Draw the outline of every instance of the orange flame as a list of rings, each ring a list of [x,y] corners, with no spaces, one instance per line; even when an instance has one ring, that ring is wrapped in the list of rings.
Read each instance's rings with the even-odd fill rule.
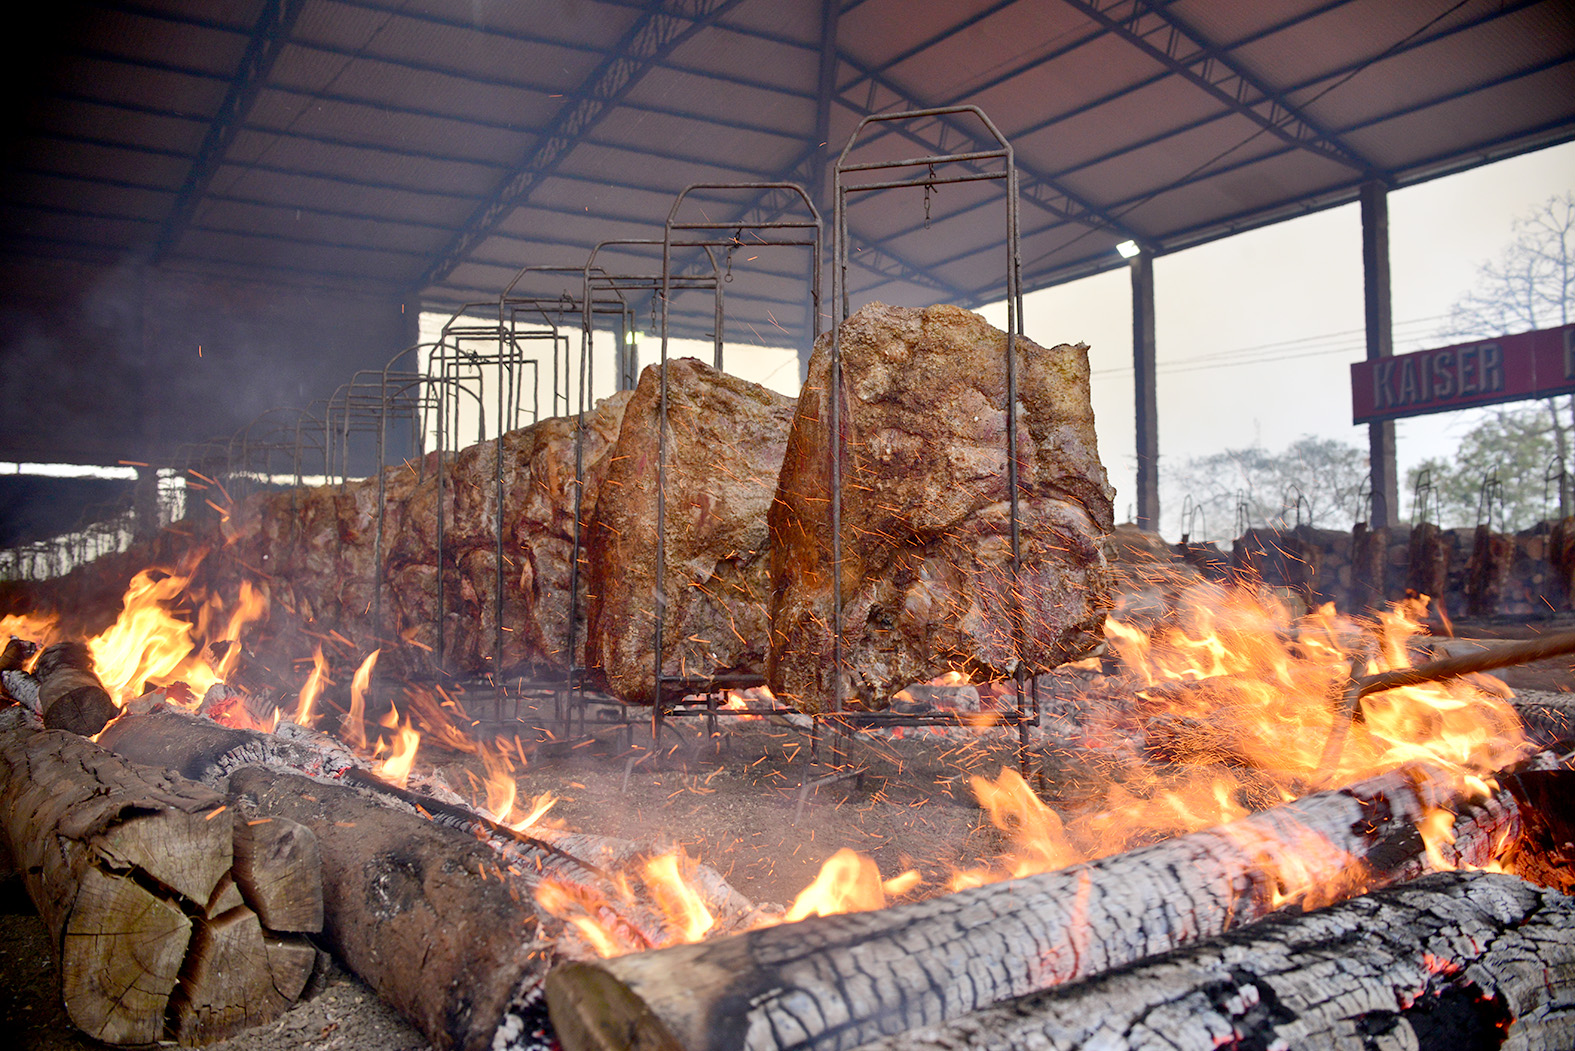
[[[832,855],[823,865],[815,880],[797,896],[784,917],[785,922],[793,922],[809,917],[878,909],[886,906],[886,893],[874,860],[847,848],[842,848]]]
[[[511,827],[517,830],[526,829],[541,822],[547,813],[558,801],[558,797],[550,791],[539,794],[533,798],[530,808],[526,812],[524,816],[512,823]]]
[[[113,625],[87,642],[95,663],[95,670],[110,695],[121,705],[140,694],[144,685],[164,685],[178,680],[186,682],[199,697],[221,678],[195,651],[199,648],[193,638],[193,624],[176,618],[166,607],[180,597],[189,579],[180,575],[157,575],[146,569],[133,577],[124,596],[123,610]]]
[[[294,723],[304,727],[310,727],[314,717],[314,705],[328,680],[327,675],[328,662],[323,653],[322,645],[318,644],[315,648],[313,659],[313,667],[299,693],[298,705],[294,717]]]
[[[677,929],[677,940],[684,942],[700,941],[717,922],[698,893],[684,878],[680,872],[680,853],[675,851],[649,860],[644,865],[645,882],[652,892],[664,914]]]
[[[388,756],[376,767],[376,773],[384,779],[400,787],[405,787],[414,764],[416,753],[422,737],[407,721],[400,725],[397,709],[391,708],[391,716],[397,728]]]
[[[352,748],[364,751],[367,745],[365,726],[366,696],[369,690],[373,672],[381,649],[374,649],[362,662],[352,680],[351,703],[349,711],[342,723],[341,735]]]
[[[239,587],[239,597],[236,607],[232,612],[220,640],[228,644],[215,671],[221,681],[227,681],[237,667],[241,653],[240,641],[243,630],[249,625],[266,618],[269,610],[269,597],[266,588],[255,587],[248,581],[242,580]]]

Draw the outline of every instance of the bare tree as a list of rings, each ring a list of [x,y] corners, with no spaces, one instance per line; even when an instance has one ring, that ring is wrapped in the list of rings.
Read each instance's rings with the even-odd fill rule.
[[[1167,480],[1170,507],[1197,508],[1200,521],[1181,521],[1179,531],[1190,535],[1193,540],[1234,538],[1241,526],[1287,528],[1300,524],[1348,529],[1360,504],[1358,495],[1369,473],[1366,452],[1336,440],[1304,436],[1282,450],[1271,451],[1259,445],[1190,458],[1171,472]]]
[[[1513,237],[1500,259],[1480,267],[1477,286],[1454,303],[1441,336],[1461,342],[1568,324],[1575,309],[1575,191],[1565,191],[1513,223]],[[1469,434],[1453,464],[1441,460],[1428,463],[1436,486],[1456,492],[1456,513],[1464,514],[1467,493],[1474,492],[1491,472],[1498,469],[1510,503],[1528,509],[1541,504],[1542,470],[1529,475],[1510,471],[1505,459],[1524,461],[1539,454],[1477,432],[1499,425],[1506,439],[1536,443],[1551,437],[1552,453],[1566,474],[1558,492],[1560,516],[1571,514],[1571,487],[1568,481],[1570,430],[1575,421],[1575,396],[1564,400],[1568,418],[1561,415],[1558,397],[1547,399],[1545,424],[1540,428],[1524,413],[1496,409]],[[1525,490],[1517,495],[1507,492],[1511,486]]]

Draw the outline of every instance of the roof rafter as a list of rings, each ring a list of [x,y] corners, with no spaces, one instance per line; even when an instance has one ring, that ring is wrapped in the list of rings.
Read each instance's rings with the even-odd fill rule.
[[[1017,163],[1020,197],[1031,202],[1060,220],[1106,229],[1121,236],[1141,241],[1141,237],[1121,223],[1118,218],[1057,183],[1050,175]],[[918,99],[886,77],[873,71],[845,52],[839,51],[840,60],[860,75],[840,91],[840,102],[857,112],[882,112],[893,108],[920,109],[933,105],[931,101]],[[992,140],[986,140],[970,121],[949,116],[936,119],[937,124],[978,148],[994,149],[998,145]],[[876,106],[849,99],[846,93],[860,83],[867,83],[889,95]],[[888,126],[883,130],[895,134],[911,134],[911,129]],[[936,147],[936,143],[923,143],[929,147]]]
[[[742,1],[738,0],[686,0],[673,4],[653,3],[623,36],[606,59],[594,71],[539,139],[538,144],[513,175],[506,179],[416,280],[417,290],[442,281],[510,210],[526,199],[544,176],[550,174],[575,146],[582,135],[663,56]],[[679,7],[693,12],[688,17],[678,12]]]
[[[1201,33],[1185,24],[1166,4],[1147,0],[1062,0],[1201,89],[1232,110],[1286,142],[1337,161],[1370,177],[1382,175],[1371,161],[1286,100],[1283,94],[1223,55],[1220,49],[1205,39]]]
[[[306,0],[266,0],[241,61],[223,101],[213,118],[177,196],[173,207],[160,229],[151,250],[151,262],[158,264],[174,248],[187,228],[198,204],[219,168],[230,145],[268,76],[304,5]]]

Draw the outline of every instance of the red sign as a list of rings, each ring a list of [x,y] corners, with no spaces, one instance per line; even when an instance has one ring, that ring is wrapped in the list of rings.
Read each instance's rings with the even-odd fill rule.
[[[1575,324],[1355,363],[1352,367],[1353,423],[1362,424],[1464,408],[1575,392]]]

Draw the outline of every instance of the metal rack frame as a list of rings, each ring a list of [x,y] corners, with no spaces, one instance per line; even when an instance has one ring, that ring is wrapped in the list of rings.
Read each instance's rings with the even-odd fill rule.
[[[840,311],[831,338],[828,426],[831,430],[830,502],[833,586],[832,721],[847,729],[844,713],[844,616],[842,586],[842,473],[846,453],[841,392],[843,388],[840,334],[850,313],[848,200],[851,194],[899,189],[924,189],[927,195],[935,186],[980,181],[1006,182],[1006,229],[1005,233],[1007,326],[1006,452],[1012,574],[1016,583],[1022,568],[1017,439],[1017,338],[1024,335],[1018,221],[1018,180],[1012,146],[978,106],[959,105],[865,116],[854,129],[835,164],[833,176],[833,299]],[[993,149],[929,154],[895,160],[850,163],[849,158],[867,127],[896,122],[930,119],[955,114],[972,114],[998,145]],[[1020,587],[1013,587],[1012,626],[1017,662],[1014,683],[1014,708],[1001,722],[1018,728],[1020,765],[1027,765],[1028,727],[1039,720],[1038,676],[1031,677],[1028,691],[1024,690],[1025,636]],[[847,175],[923,168],[920,178],[892,178],[849,184]],[[889,713],[859,713],[860,725],[879,725],[917,718],[913,716],[880,717]],[[967,165],[973,170],[951,175],[936,175],[937,165]],[[954,717],[934,716],[932,725],[955,725],[962,721]],[[998,162],[1001,170],[979,170],[980,162]]]
[[[712,694],[724,679],[735,685],[758,685],[759,677],[710,675],[701,679],[663,675],[663,646],[666,615],[665,582],[666,475],[668,419],[668,361],[671,303],[676,287],[672,256],[674,248],[702,248],[710,259],[713,271],[709,279],[715,288],[714,367],[723,368],[724,320],[722,281],[717,278],[714,248],[738,248],[746,230],[758,238],[748,243],[750,248],[783,247],[810,248],[812,259],[810,284],[812,341],[820,335],[821,250],[823,226],[821,215],[806,190],[800,184],[789,182],[692,183],[677,195],[666,218],[662,244],[660,354],[658,362],[658,423],[655,593],[653,615],[654,694],[651,719],[653,740],[658,739],[664,718],[671,713],[664,696],[664,683],[696,686],[696,693]],[[680,219],[681,210],[692,191],[778,191],[797,196],[808,213],[809,218],[726,222]],[[714,723],[715,705],[708,702],[709,714]],[[722,231],[733,231],[730,237],[717,236]]]

